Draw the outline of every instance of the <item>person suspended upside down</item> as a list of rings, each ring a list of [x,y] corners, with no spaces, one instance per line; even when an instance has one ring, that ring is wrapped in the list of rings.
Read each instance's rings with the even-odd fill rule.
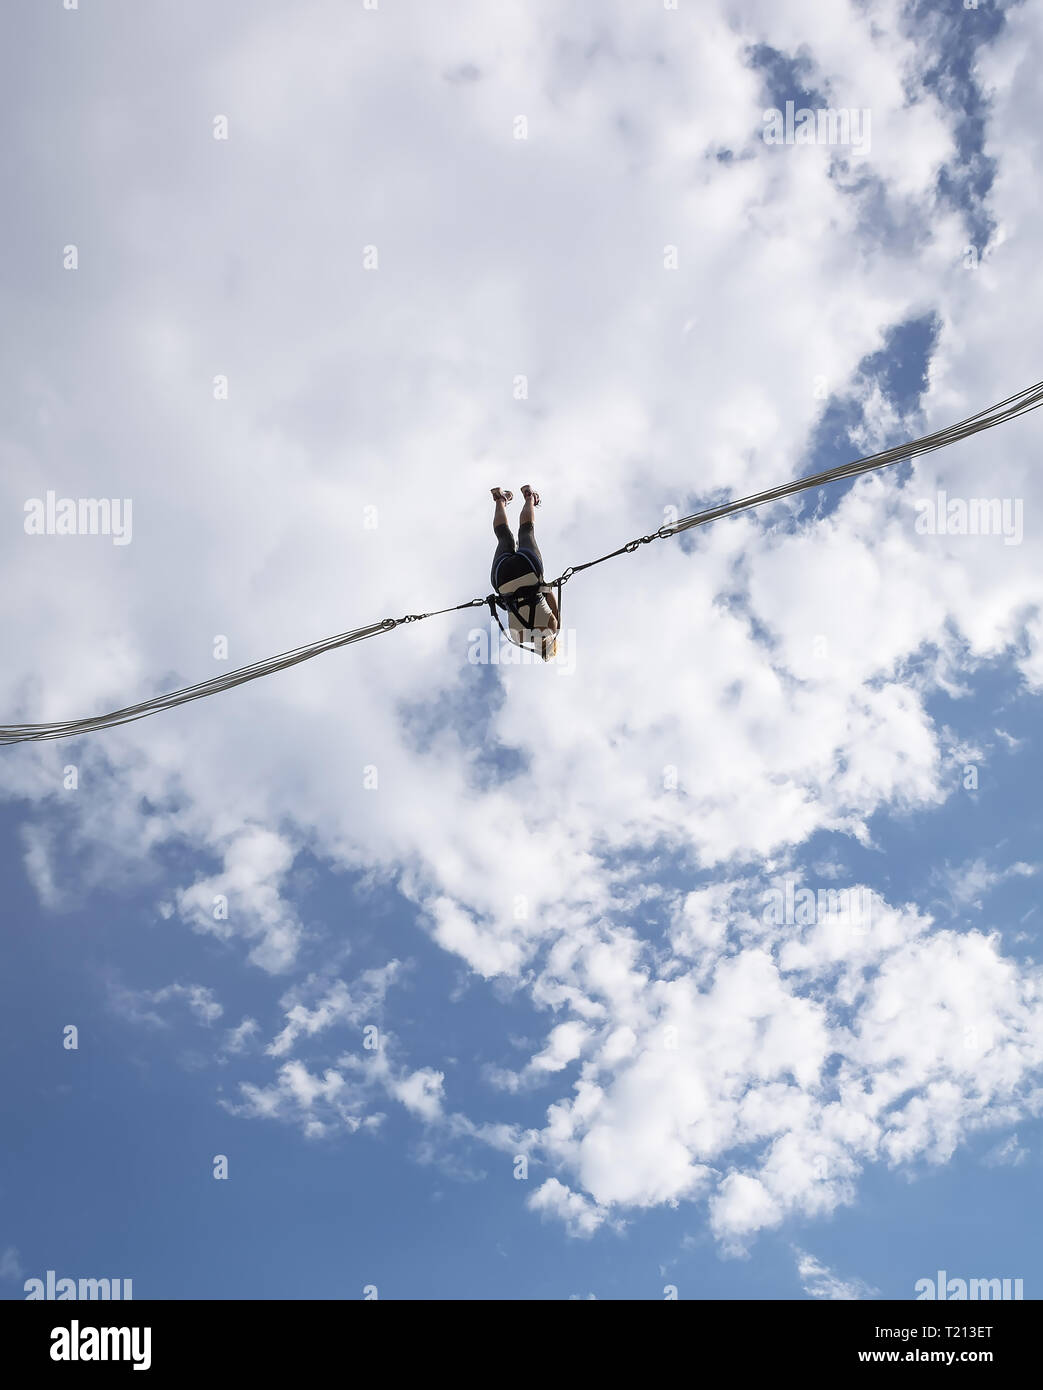
[[[513,500],[513,493],[495,487],[490,490],[495,504],[493,527],[497,542],[491,569],[491,583],[508,615],[509,637],[519,645],[533,649],[546,661],[555,656],[560,625],[560,612],[554,591],[545,581],[542,557],[534,535],[534,508],[540,505],[540,496],[526,484],[521,489],[525,502],[520,514],[517,545],[508,523],[506,504]]]

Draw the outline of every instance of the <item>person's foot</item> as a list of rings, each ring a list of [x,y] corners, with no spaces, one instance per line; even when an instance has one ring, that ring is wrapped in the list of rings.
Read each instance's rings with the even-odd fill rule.
[[[491,493],[494,501],[506,504],[513,500],[513,493],[509,491],[505,491],[498,487],[493,487]]]
[[[523,485],[521,489],[522,494],[526,501],[531,503],[532,506],[537,507],[541,505],[540,497],[538,493],[532,490],[529,485]]]

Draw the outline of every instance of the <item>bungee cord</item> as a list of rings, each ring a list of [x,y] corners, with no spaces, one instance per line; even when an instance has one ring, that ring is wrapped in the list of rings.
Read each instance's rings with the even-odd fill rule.
[[[1032,386],[958,423],[916,440],[773,488],[696,513],[664,526],[654,533],[636,539],[601,557],[564,571],[560,582],[565,582],[575,574],[622,554],[634,552],[640,545],[669,537],[728,515],[751,509],[796,493],[914,458],[947,446],[1043,406],[1043,381]]]
[[[398,619],[388,619],[314,642],[221,675],[189,687],[152,698],[110,713],[71,721],[56,721],[52,723],[0,726],[0,745],[69,737],[138,720],[160,711],[206,697],[290,667],[323,653],[391,631],[396,627],[440,614],[485,604],[483,598],[432,613],[410,614]]]
[[[927,454],[1043,406],[1043,382],[1038,383],[960,422],[908,443],[736,500],[692,514],[628,543],[594,560],[568,568],[548,587],[556,587],[560,598],[561,587],[576,574],[659,539],[665,539],[701,525],[811,489]],[[496,617],[496,594],[441,609],[378,622],[319,640],[185,688],[105,714],[67,721],[0,726],[0,746],[71,737],[135,721],[283,670],[331,650],[350,645],[433,616],[489,605]]]

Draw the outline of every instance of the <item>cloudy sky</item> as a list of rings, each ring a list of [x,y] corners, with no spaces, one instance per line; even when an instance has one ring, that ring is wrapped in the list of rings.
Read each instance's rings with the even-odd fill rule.
[[[492,662],[481,612],[433,618],[211,699],[88,738],[0,749],[2,871],[0,1293],[18,1299],[29,1276],[131,1277],[136,1297],[522,1298],[910,1298],[922,1277],[1011,1277],[1038,1297],[1043,1032],[1038,901],[1043,582],[1038,562],[1042,417],[1035,414],[915,463],[653,545],[574,580],[565,591],[566,658],[551,666]],[[452,0],[143,0],[21,0],[3,18],[4,190],[0,721],[10,724],[97,714],[364,623],[461,602],[488,590],[491,485],[541,490],[538,536],[553,575],[687,513],[951,424],[1038,379],[1043,20],[1038,5],[937,3],[678,0]],[[129,534],[31,534],[26,508],[47,497],[130,501]],[[918,524],[939,496],[1005,505],[1018,531],[971,534]],[[769,143],[767,112],[844,111],[856,142]]]

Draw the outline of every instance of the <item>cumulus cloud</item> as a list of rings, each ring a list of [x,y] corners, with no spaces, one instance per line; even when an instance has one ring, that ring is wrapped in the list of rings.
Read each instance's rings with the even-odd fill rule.
[[[391,1080],[388,1084],[389,1092],[414,1114],[427,1121],[433,1121],[441,1117],[444,1080],[444,1074],[429,1068],[423,1068],[397,1079]]]
[[[488,1079],[495,1085],[509,1091],[516,1091],[532,1085],[537,1085],[550,1074],[559,1073],[582,1055],[586,1043],[593,1035],[590,1029],[580,1020],[573,1020],[556,1025],[550,1032],[543,1049],[531,1058],[522,1071],[514,1072],[508,1069],[491,1067],[487,1069]]]

